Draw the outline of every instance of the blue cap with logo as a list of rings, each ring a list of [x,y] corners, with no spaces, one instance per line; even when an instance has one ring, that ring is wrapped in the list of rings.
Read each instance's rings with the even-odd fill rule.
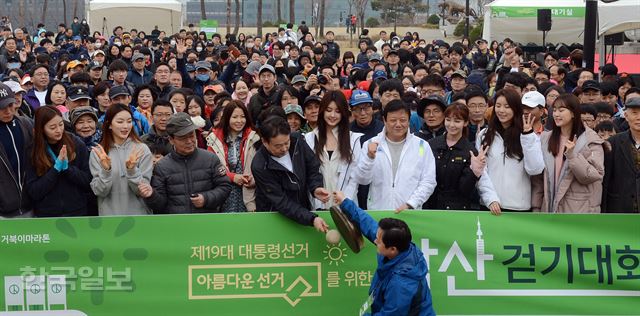
[[[373,103],[373,101],[371,97],[368,92],[361,90],[358,89],[354,90],[349,101],[349,102],[352,107],[355,106],[365,103]]]

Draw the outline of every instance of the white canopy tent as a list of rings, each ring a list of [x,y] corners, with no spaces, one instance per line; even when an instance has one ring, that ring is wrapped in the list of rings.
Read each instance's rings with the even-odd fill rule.
[[[569,44],[583,41],[585,4],[583,0],[539,0],[532,2],[517,0],[497,0],[485,5],[483,38],[489,40],[496,40],[500,41],[508,37],[514,41],[525,44],[530,42],[542,44],[542,32],[537,30],[537,9],[551,9],[552,15],[552,26],[551,31],[547,32],[546,41],[553,43],[563,42]]]
[[[183,19],[182,8],[182,4],[177,0],[90,0],[87,11],[88,21],[92,30],[97,30],[108,36],[112,34],[113,28],[120,25],[127,29],[134,28],[145,31],[148,35],[157,25],[159,30],[165,31],[168,34],[177,33],[181,28]]]
[[[600,36],[613,34],[629,30],[640,29],[640,0],[618,0],[617,2],[605,3],[600,2],[598,6],[599,24],[599,30],[598,35]]]

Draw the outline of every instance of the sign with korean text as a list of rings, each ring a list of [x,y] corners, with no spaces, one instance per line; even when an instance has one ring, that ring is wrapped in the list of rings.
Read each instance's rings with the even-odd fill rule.
[[[213,20],[209,19],[211,20],[200,20],[200,31],[206,32],[205,33],[208,39],[211,39],[213,35],[214,34],[218,32],[218,22],[217,20]]]
[[[537,9],[551,9],[552,18],[581,18],[585,16],[585,7],[550,7],[546,8],[538,7],[509,7],[491,6],[491,13],[493,18],[537,18]]]
[[[310,227],[301,226],[276,213],[250,213],[246,214],[222,214],[10,220],[0,222],[0,316],[25,315],[25,311],[38,311],[43,315],[212,315],[265,315],[357,315],[363,311],[376,266],[375,245],[368,243],[360,254],[353,254],[344,243],[328,245],[324,236]],[[413,241],[423,252],[430,269],[428,276],[437,315],[638,315],[640,308],[640,215],[613,215],[507,214],[497,217],[484,212],[451,212],[409,211],[398,214],[380,210],[370,213],[374,218],[395,217],[405,220],[412,229]],[[328,213],[321,213],[328,223],[332,223]]]

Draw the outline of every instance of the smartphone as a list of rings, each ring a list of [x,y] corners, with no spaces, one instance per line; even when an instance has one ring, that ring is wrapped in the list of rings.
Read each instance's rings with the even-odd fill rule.
[[[236,47],[232,47],[231,49],[230,47],[230,53],[236,58],[238,58],[241,53]]]

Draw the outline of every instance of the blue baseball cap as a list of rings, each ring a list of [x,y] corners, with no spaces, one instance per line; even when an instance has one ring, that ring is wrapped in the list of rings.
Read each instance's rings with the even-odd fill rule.
[[[358,89],[354,90],[349,101],[351,107],[356,106],[365,103],[373,103],[373,101],[368,92],[361,90]]]
[[[381,70],[376,70],[373,74],[372,78],[374,82],[375,81],[378,79],[388,79],[386,72]]]

